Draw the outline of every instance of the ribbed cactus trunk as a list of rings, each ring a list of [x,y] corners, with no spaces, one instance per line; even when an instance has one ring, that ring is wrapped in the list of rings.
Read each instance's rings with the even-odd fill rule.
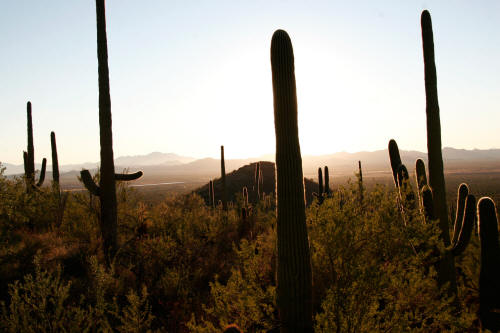
[[[29,190],[33,187],[35,183],[35,168],[34,149],[33,136],[32,113],[32,107],[31,102],[27,102],[27,157],[25,165],[25,172],[26,180]]]
[[[294,56],[291,42],[287,32],[278,29],[273,36],[271,46],[271,56],[276,142],[276,184],[277,206],[277,247],[278,251],[277,284],[277,301],[281,324],[281,332],[312,332],[312,276],[309,245],[306,223],[304,188],[302,164],[298,134],[296,88],[294,70]]]
[[[99,87],[99,114],[100,136],[100,156],[101,160],[100,173],[100,188],[101,228],[104,250],[108,261],[116,253],[117,245],[117,207],[116,190],[112,135],[112,124],[108,61],[105,10],[105,0],[96,0],[97,34],[98,77]]]
[[[432,189],[434,206],[436,216],[439,220],[439,225],[441,233],[441,237],[446,247],[450,245],[448,214],[445,190],[445,183],[443,166],[440,119],[437,89],[437,81],[434,54],[434,47],[431,17],[428,11],[423,10],[421,17],[425,79],[426,105],[427,129],[428,164],[429,168],[429,184]],[[456,278],[454,266],[454,259],[451,253],[447,251],[440,263],[438,269],[438,282],[441,286],[449,282],[449,293],[456,294],[457,290]]]
[[[222,193],[222,206],[224,211],[227,211],[228,208],[227,203],[227,199],[226,180],[225,164],[224,153],[224,146],[221,146],[221,173]]]

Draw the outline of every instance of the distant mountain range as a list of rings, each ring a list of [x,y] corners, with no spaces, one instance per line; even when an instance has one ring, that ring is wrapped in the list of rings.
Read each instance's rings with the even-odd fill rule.
[[[212,175],[217,176],[220,172],[220,160],[211,158],[196,159],[171,153],[154,152],[146,155],[126,156],[115,158],[115,165],[118,170],[128,169],[132,171],[139,169],[144,171],[145,177],[149,174],[158,176],[159,175],[191,176]],[[337,173],[346,173],[350,174],[357,170],[357,160],[361,161],[365,171],[390,171],[390,165],[387,150],[377,150],[379,151],[350,153],[344,152],[318,156],[303,156],[303,162],[304,174],[314,174],[318,167],[326,165]],[[446,168],[457,168],[474,165],[477,169],[482,167],[490,169],[495,168],[500,169],[500,149],[481,150],[477,149],[472,150],[458,149],[446,147],[442,150]],[[244,159],[226,159],[226,171],[230,172],[244,165],[261,160],[274,161],[273,155]],[[427,153],[400,150],[403,163],[411,170],[417,158],[427,159]],[[60,165],[61,172],[80,171],[83,168],[95,170],[98,166],[98,162],[66,165]],[[15,165],[7,163],[1,163],[6,169],[5,175],[20,174],[24,172],[24,165]],[[50,179],[51,166],[47,166],[48,175]],[[41,168],[38,163],[35,168]]]

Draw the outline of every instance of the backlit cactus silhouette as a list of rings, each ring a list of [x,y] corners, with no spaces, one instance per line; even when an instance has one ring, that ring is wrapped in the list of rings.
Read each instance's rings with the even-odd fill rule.
[[[312,332],[312,275],[305,210],[304,184],[299,140],[298,135],[296,89],[294,69],[294,57],[291,41],[287,33],[282,30],[277,30],[272,37],[271,48],[271,56],[276,144],[276,184],[277,206],[277,244],[278,254],[277,277],[277,302],[281,324],[281,332]]]
[[[61,195],[60,184],[60,179],[57,148],[55,133],[51,131],[51,145],[52,165],[53,191],[55,196],[56,204],[57,206],[55,210],[56,218],[56,224],[61,225],[68,196],[68,191]]]
[[[221,146],[221,173],[222,193],[222,206],[224,211],[228,211],[227,198],[226,177],[225,167],[224,150],[224,146]]]
[[[101,161],[100,170],[99,187],[95,184],[88,170],[81,170],[81,177],[86,187],[91,193],[100,197],[100,224],[103,241],[104,250],[108,263],[117,251],[117,210],[116,187],[116,180],[131,180],[136,179],[142,176],[142,172],[138,172],[132,175],[125,175],[115,174],[112,138],[112,123],[108,60],[106,27],[105,8],[105,0],[96,0],[97,44],[98,70],[99,94],[99,116],[100,138],[100,157]]]
[[[329,171],[328,166],[325,166],[324,169],[324,192],[328,198],[330,195],[329,178]]]
[[[359,170],[358,177],[358,182],[359,198],[360,204],[363,204],[363,199],[364,193],[363,195],[364,190],[363,181],[363,176],[362,172],[361,161],[358,161],[358,166]]]
[[[27,141],[28,139],[27,148],[27,152],[25,151],[23,152],[23,156],[25,175],[26,183],[28,192],[35,186],[35,166],[34,149],[33,136],[32,113],[32,107],[31,102],[27,102]],[[45,178],[46,166],[46,158],[43,158],[42,165],[40,173],[39,180],[36,184],[37,188],[38,187],[42,186]]]
[[[423,51],[425,78],[426,108],[427,128],[427,141],[429,173],[429,184],[432,190],[435,213],[438,220],[441,233],[441,237],[446,247],[450,246],[448,214],[445,189],[445,181],[444,177],[441,140],[441,131],[437,87],[437,82],[435,62],[433,34],[431,17],[428,11],[424,10],[421,16],[421,22],[423,46]],[[455,271],[454,266],[454,259],[450,252],[446,252],[440,263],[438,269],[438,282],[441,286],[447,283],[449,284],[449,293],[456,294],[457,288]]]
[[[478,205],[478,217],[479,233],[481,248],[481,256],[480,260],[481,264],[479,282],[479,299],[480,303],[479,310],[479,316],[482,328],[495,332],[500,331],[500,314],[498,310],[500,307],[500,251],[497,214],[495,205],[492,199],[485,197],[479,200]]]
[[[446,249],[443,257],[460,255],[466,249],[471,237],[476,211],[476,201],[475,196],[469,193],[469,187],[464,183],[459,186],[457,198],[456,214],[453,235],[451,243]],[[433,189],[427,182],[425,164],[422,159],[417,159],[415,168],[417,187],[419,194],[419,201],[421,209],[425,217],[425,221],[430,222],[438,219],[437,211],[435,208],[436,202],[434,199]],[[402,205],[402,211],[416,208],[414,196],[409,180],[408,172],[405,166],[401,163],[398,168],[396,185],[400,194],[400,198],[404,194]],[[395,141],[391,140],[389,144],[389,149],[391,165],[395,165],[399,157],[399,151]],[[438,275],[438,279],[443,277]]]

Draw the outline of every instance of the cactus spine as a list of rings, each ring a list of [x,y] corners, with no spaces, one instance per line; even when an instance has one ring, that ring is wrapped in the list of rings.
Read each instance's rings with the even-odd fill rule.
[[[27,152],[23,152],[23,156],[27,191],[30,191],[35,185],[35,167],[34,148],[33,137],[32,114],[32,107],[31,102],[27,101],[27,106]],[[39,180],[36,185],[38,187],[42,186],[45,178],[46,166],[46,160],[47,159],[43,158],[42,165],[40,173]]]
[[[427,131],[428,165],[429,163],[429,184],[433,192],[433,199],[436,216],[438,218],[441,235],[440,235],[446,247],[450,245],[448,214],[446,199],[445,186],[441,145],[441,133],[437,86],[436,70],[434,58],[434,47],[431,17],[428,11],[424,10],[421,17],[425,79],[426,105]],[[456,294],[457,288],[454,266],[454,258],[450,253],[446,253],[440,262],[438,270],[438,282],[441,286],[449,282],[448,292],[452,294]]]
[[[281,324],[281,332],[312,332],[312,274],[305,211],[305,202],[302,163],[298,134],[296,88],[294,70],[294,59],[292,45],[288,34],[282,30],[277,30],[273,35],[271,45],[271,57],[276,143],[276,183],[277,205],[277,247],[278,251],[277,284],[277,301]]]
[[[498,332],[500,329],[500,314],[497,312],[500,307],[500,251],[497,216],[494,201],[487,197],[479,199],[478,208],[478,214],[479,234],[481,246],[481,264],[479,282],[479,300],[480,302],[479,313],[482,329],[487,329],[493,332]]]

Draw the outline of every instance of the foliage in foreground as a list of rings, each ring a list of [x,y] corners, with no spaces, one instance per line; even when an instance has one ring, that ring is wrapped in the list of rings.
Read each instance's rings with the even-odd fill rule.
[[[118,193],[119,247],[110,269],[105,267],[98,227],[98,201],[85,193],[72,193],[69,197],[62,225],[56,225],[55,198],[49,187],[26,193],[22,179],[10,180],[0,175],[0,331],[106,331],[129,332],[161,331],[178,332],[218,332],[228,324],[236,323],[247,332],[264,332],[280,325],[275,302],[276,245],[274,208],[266,201],[255,205],[244,220],[240,215],[242,202],[237,200],[227,212],[207,207],[202,199],[195,195],[177,196],[155,205],[143,201],[138,193],[121,185]],[[440,249],[436,224],[425,224],[419,211],[407,212],[415,215],[414,223],[405,225],[396,204],[396,193],[383,187],[365,192],[361,203],[358,185],[336,189],[320,205],[313,203],[307,210],[313,277],[315,328],[317,332],[405,331],[464,331],[477,329],[479,252],[477,236],[457,262],[459,296],[457,300],[444,299],[436,284],[435,255]]]

